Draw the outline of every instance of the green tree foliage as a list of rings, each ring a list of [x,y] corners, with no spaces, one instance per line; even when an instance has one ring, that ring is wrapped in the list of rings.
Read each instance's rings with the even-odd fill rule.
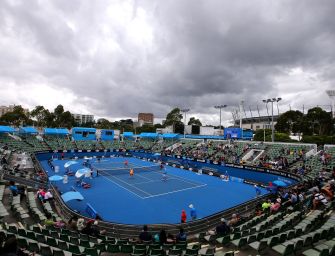
[[[5,113],[5,114],[0,117],[0,123],[4,125],[12,125],[17,127],[20,126],[32,125],[32,121],[29,117],[29,114],[26,114],[22,106],[15,106],[13,109],[13,111]]]
[[[257,141],[264,141],[264,129],[259,129],[255,131],[254,140]],[[271,129],[265,129],[265,137],[266,141],[271,141]]]
[[[280,115],[275,126],[276,131],[283,133],[288,133],[288,134],[292,132],[295,133],[301,132],[302,128],[303,118],[303,113],[299,111],[295,111],[291,110],[284,113]]]
[[[295,141],[291,139],[287,133],[283,133],[275,132],[275,141],[280,142],[292,142]],[[254,139],[256,141],[264,141],[264,129],[260,129],[255,132]],[[271,142],[272,140],[271,136],[272,134],[272,130],[270,129],[265,129],[265,141],[267,142]]]
[[[165,123],[164,124],[165,126],[174,125],[178,123],[181,123],[183,116],[179,108],[175,108],[169,112],[166,117]]]
[[[183,133],[184,127],[184,126],[181,120],[182,120],[183,116],[180,109],[179,108],[175,108],[169,112],[166,117],[166,119],[164,123],[165,126],[169,126],[172,125],[173,127],[173,131],[177,133]]]
[[[196,117],[191,117],[188,123],[188,125],[191,125],[202,126],[202,124],[200,120],[195,118]]]
[[[321,136],[326,135],[331,135],[333,132],[333,120],[330,112],[325,111],[319,107],[314,107],[316,108],[309,109],[307,115],[306,114],[307,123],[308,121],[310,127],[312,127],[312,134],[321,135]]]
[[[99,120],[96,124],[96,128],[101,129],[112,129],[112,124],[109,120],[102,118],[103,119],[99,119]]]

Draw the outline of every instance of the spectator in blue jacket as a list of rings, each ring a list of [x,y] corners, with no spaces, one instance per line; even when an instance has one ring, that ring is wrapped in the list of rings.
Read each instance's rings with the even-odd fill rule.
[[[190,215],[192,220],[198,219],[197,218],[197,214],[196,210],[193,205],[194,204],[190,204],[189,206],[190,210]]]

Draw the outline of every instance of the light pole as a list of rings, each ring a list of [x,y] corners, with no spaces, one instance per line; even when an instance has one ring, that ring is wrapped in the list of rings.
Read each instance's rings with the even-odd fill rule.
[[[186,136],[186,113],[190,111],[190,109],[181,109],[181,112],[184,113],[184,139]]]
[[[263,137],[264,143],[266,141],[266,137],[265,126],[266,125],[264,120],[263,125]],[[266,104],[268,104],[267,100],[263,100],[263,103],[265,103],[267,111],[268,117],[268,122],[269,120],[268,105]]]
[[[271,138],[273,143],[274,141],[274,121],[273,108],[273,104],[274,102],[278,102],[283,98],[274,98],[270,99],[264,100],[262,101],[267,104],[267,103],[271,102],[272,118],[272,125],[271,123],[272,129],[272,134]]]
[[[335,118],[335,109],[334,109],[335,107],[334,102],[335,94],[335,90],[327,90],[326,92],[329,97],[332,101],[332,117]]]
[[[219,127],[220,131],[222,126],[221,123],[221,112],[222,108],[224,108],[228,106],[226,105],[217,105],[215,106],[214,107],[214,108],[219,109],[220,113],[220,129]]]

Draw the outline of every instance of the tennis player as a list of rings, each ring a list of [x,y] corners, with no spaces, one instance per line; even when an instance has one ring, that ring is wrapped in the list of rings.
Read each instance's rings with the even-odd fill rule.
[[[129,173],[130,177],[133,177],[134,175],[134,170],[132,169],[130,169]]]
[[[127,167],[128,167],[128,160],[125,160],[124,162],[124,166]]]
[[[165,171],[162,175],[162,181],[165,182],[167,181],[167,175]]]

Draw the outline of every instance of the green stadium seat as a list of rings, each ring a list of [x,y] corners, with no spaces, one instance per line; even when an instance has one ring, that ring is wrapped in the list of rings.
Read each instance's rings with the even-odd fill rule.
[[[302,252],[302,255],[307,256],[329,256],[329,253],[327,249],[320,251],[313,249],[309,249],[307,250]]]
[[[50,247],[45,245],[40,245],[40,254],[44,256],[53,256],[53,253]]]
[[[280,244],[272,247],[272,249],[281,255],[285,256],[294,255],[294,246],[291,242],[290,244],[284,245],[285,244]]]

